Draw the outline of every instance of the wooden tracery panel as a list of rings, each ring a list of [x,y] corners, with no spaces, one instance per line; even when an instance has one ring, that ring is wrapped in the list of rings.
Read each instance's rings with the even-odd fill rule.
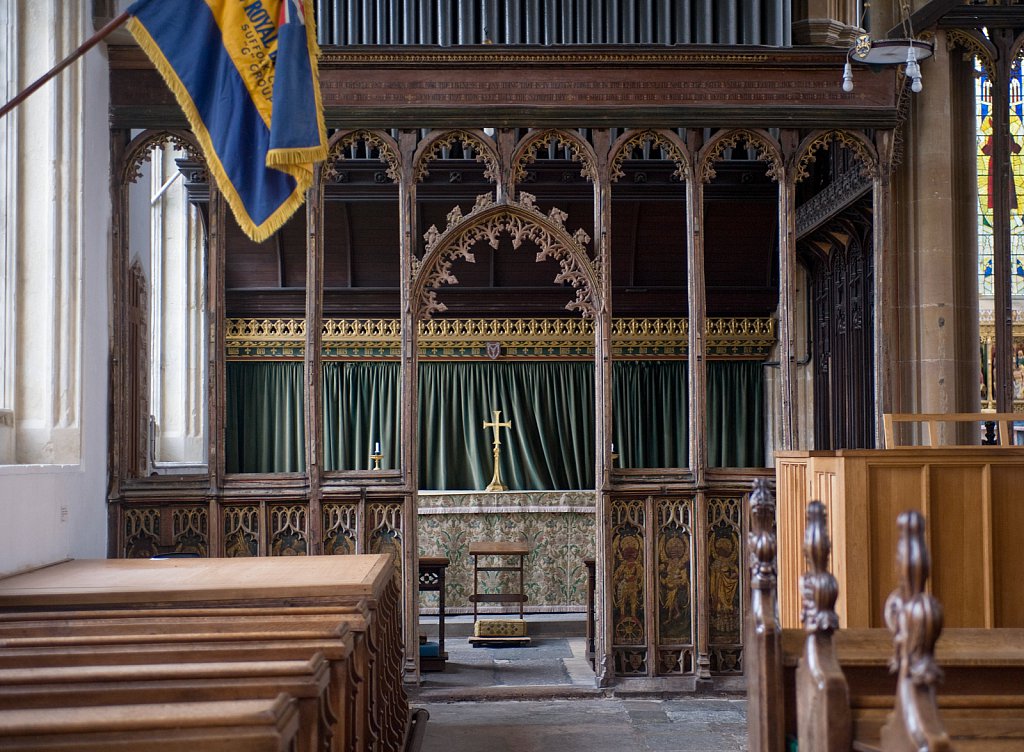
[[[691,674],[695,667],[694,625],[695,608],[693,565],[693,541],[692,528],[693,500],[688,498],[666,498],[657,500],[657,629],[657,658],[656,673],[660,675]]]

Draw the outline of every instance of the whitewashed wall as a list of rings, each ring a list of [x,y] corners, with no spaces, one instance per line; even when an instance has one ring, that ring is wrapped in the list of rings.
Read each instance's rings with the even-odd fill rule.
[[[0,408],[13,412],[14,456],[1,458],[0,473],[0,575],[72,557],[101,557],[106,553],[107,365],[109,346],[109,263],[110,231],[107,64],[102,44],[41,89],[13,114],[0,121],[0,164],[7,166],[0,180],[0,386]],[[67,3],[62,0],[10,0],[0,5],[0,67],[5,101],[92,34],[91,3]]]

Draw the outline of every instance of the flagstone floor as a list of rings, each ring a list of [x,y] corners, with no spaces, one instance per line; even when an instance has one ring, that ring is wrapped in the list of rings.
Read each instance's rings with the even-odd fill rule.
[[[553,615],[537,625],[538,617],[530,618],[532,641],[529,647],[470,647],[463,625],[456,619],[446,645],[449,659],[445,672],[423,673],[421,685],[411,691],[412,705],[429,711],[421,752],[674,752],[743,752],[747,749],[745,703],[743,696],[649,698],[634,696],[616,696],[613,691],[596,689],[590,664],[585,657],[581,623],[573,617],[562,623]]]

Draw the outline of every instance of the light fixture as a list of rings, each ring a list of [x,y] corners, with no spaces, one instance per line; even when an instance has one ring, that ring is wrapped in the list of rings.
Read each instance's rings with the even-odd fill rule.
[[[934,43],[914,38],[907,3],[899,2],[899,7],[903,37],[874,40],[867,34],[858,35],[848,51],[842,79],[842,89],[850,93],[853,89],[852,61],[856,61],[871,66],[893,66],[904,65],[905,76],[911,81],[911,90],[915,93],[922,91],[922,80],[919,62],[931,56],[934,51]],[[869,3],[865,3],[866,10]]]

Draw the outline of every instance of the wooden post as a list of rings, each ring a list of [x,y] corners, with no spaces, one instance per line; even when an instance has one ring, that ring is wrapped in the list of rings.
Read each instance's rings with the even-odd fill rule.
[[[811,501],[807,509],[804,548],[804,553],[808,571],[801,577],[801,591],[803,595],[803,609],[802,618],[807,635],[804,650],[796,670],[796,692],[799,747],[802,752],[827,752],[850,749],[852,742],[852,723],[848,685],[835,653],[832,636],[840,623],[834,608],[839,593],[836,578],[827,570],[831,544],[829,540],[825,506],[819,501]]]
[[[798,439],[794,421],[795,391],[795,359],[794,316],[796,257],[796,170],[786,167],[778,181],[779,252],[779,302],[778,306],[781,403],[779,414],[781,422],[781,450],[791,450],[798,448]],[[786,130],[782,132],[784,164],[788,165],[797,150],[799,142],[799,131]]]
[[[894,660],[898,667],[895,707],[881,731],[881,748],[890,752],[946,752],[953,749],[939,717],[935,690],[942,673],[934,658],[935,645],[942,630],[943,609],[937,599],[925,591],[930,569],[930,558],[926,541],[926,522],[917,510],[900,513],[897,519],[899,534],[896,557],[899,582],[886,601],[884,612],[886,624],[893,634]]]
[[[755,480],[750,499],[750,533],[748,538],[751,596],[750,609],[745,621],[746,629],[744,644],[745,666],[748,690],[747,716],[749,748],[750,752],[784,752],[784,729],[781,632],[776,615],[777,570],[776,565],[777,547],[774,529],[776,507],[766,479]]]
[[[405,491],[404,525],[405,531],[403,544],[406,567],[403,578],[405,645],[405,660],[408,674],[418,683],[419,677],[418,622],[419,618],[418,579],[418,542],[417,531],[419,478],[418,473],[418,319],[416,302],[411,299],[416,233],[416,185],[414,177],[417,134],[411,130],[403,130],[399,135],[399,148],[401,159],[399,182],[400,266],[400,283],[401,421],[399,459]]]
[[[608,537],[605,533],[607,527],[611,488],[611,458],[610,454],[612,402],[612,371],[611,340],[612,318],[610,245],[608,240],[611,229],[611,180],[608,167],[611,137],[608,129],[594,130],[593,140],[597,161],[597,181],[594,187],[595,256],[601,281],[600,306],[594,321],[595,413],[595,453],[596,525],[595,566],[596,580],[602,584],[595,592],[597,602],[596,645],[600,646],[594,657],[597,686],[607,686],[612,682],[614,669],[611,642],[610,594],[613,586],[610,577]]]

